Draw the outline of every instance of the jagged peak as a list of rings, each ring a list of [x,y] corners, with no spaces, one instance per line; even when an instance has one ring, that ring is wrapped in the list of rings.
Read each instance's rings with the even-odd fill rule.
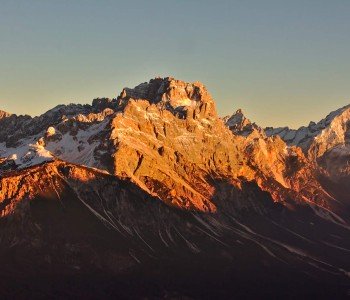
[[[82,104],[69,103],[71,104],[62,104],[58,105],[51,109],[47,111],[43,114],[41,116],[53,114],[63,114],[68,115],[75,114],[79,112],[88,110],[91,106],[87,104],[84,105]]]
[[[350,111],[350,104],[349,104],[331,112],[323,119],[318,122],[319,123],[310,122],[309,127],[313,126],[320,127],[325,127],[331,124],[333,120],[340,116],[344,114],[348,114]]]
[[[266,127],[265,130],[270,132],[274,134],[278,134],[279,132],[286,131],[295,132],[299,131],[299,132],[307,130],[309,130],[312,132],[319,131],[329,126],[337,117],[340,117],[348,113],[350,118],[350,104],[349,104],[345,106],[344,106],[329,113],[326,117],[322,119],[318,122],[310,121],[308,125],[309,126],[302,126],[296,129],[292,129],[287,126],[283,127]]]
[[[308,126],[302,126],[297,129],[290,129],[287,127],[274,128],[270,127],[265,128],[266,136],[278,135],[289,145],[295,145],[301,147],[303,151],[313,158],[321,156],[329,149],[333,148],[336,145],[343,145],[349,143],[349,126],[348,126],[350,119],[350,105],[347,105],[331,112],[324,118],[318,122],[310,122]]]
[[[247,118],[246,117],[242,109],[238,109],[236,112],[231,115],[227,116],[223,118],[227,126],[230,127],[251,123],[249,119]]]
[[[223,120],[226,126],[233,132],[241,135],[246,136],[252,133],[252,132],[256,132],[259,135],[263,136],[263,131],[257,124],[253,122],[253,123],[246,117],[242,109],[238,109],[235,113],[230,116],[227,116],[223,118]]]
[[[118,104],[122,106],[127,104],[130,99],[139,100],[147,100],[149,103],[158,105],[171,111],[182,112],[190,110],[194,110],[195,114],[200,113],[204,116],[217,116],[214,101],[204,85],[198,81],[191,83],[169,77],[162,78],[158,77],[146,82],[142,83],[133,88],[124,88],[118,98]]]
[[[102,98],[97,98],[93,99],[92,106],[94,112],[101,112],[106,109],[111,109],[115,110],[118,108],[118,104],[117,99],[114,98],[112,99],[104,97]]]
[[[11,114],[5,111],[1,110],[0,111],[0,119],[5,118],[11,116]]]
[[[147,99],[153,103],[157,103],[161,101],[172,100],[184,99],[188,99],[196,101],[205,100],[211,99],[211,97],[203,84],[199,82],[190,83],[172,78],[173,77],[168,77],[162,78],[158,77],[146,82],[142,83],[133,88],[124,88],[119,97],[120,98]]]

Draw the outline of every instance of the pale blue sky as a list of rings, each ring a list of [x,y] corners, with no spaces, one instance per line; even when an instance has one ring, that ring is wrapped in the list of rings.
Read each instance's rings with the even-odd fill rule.
[[[203,81],[216,100],[219,113],[224,116],[241,107],[250,118],[263,126],[276,126],[287,125],[294,127],[318,120],[332,110],[350,103],[350,0],[325,1],[321,0],[283,1],[258,0],[254,1],[156,0],[141,1],[75,0],[0,0],[0,109],[16,113],[37,115],[60,103],[90,103],[94,97],[115,97],[125,85],[131,87],[157,76],[171,76],[188,81]]]

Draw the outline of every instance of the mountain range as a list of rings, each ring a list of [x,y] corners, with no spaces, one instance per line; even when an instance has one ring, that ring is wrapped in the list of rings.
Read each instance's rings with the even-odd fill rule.
[[[335,299],[348,296],[350,288],[350,185],[350,105],[336,110],[317,123],[312,122],[298,129],[262,127],[248,119],[240,109],[230,116],[220,117],[217,112],[215,102],[202,82],[188,83],[168,77],[152,79],[133,88],[124,88],[116,99],[95,98],[91,105],[59,105],[38,117],[22,116],[0,111],[0,261],[2,268],[0,284],[3,296],[51,298],[102,297],[167,299],[256,298],[305,298],[313,296]]]

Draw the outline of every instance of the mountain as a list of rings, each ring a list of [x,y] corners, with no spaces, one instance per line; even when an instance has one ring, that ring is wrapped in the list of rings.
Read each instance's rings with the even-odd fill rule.
[[[295,145],[301,147],[305,153],[306,153],[312,158],[317,158],[321,156],[326,152],[340,145],[345,146],[349,143],[348,123],[350,114],[350,104],[332,112],[323,119],[317,123],[311,122],[307,127],[303,126],[296,130],[290,129],[288,127],[280,128],[266,128],[266,132],[268,136],[275,135],[279,135],[290,145]]]
[[[321,180],[331,192],[337,200],[349,205],[348,194],[350,190],[346,184],[350,179],[350,170],[349,166],[350,160],[350,104],[332,112],[323,119],[317,123],[312,122],[306,127],[303,126],[296,130],[292,130],[287,127],[283,128],[267,128],[265,131],[268,136],[278,135],[289,145],[295,145],[301,148],[310,161],[311,161],[319,168],[319,172],[322,176]]]
[[[345,127],[348,116],[344,109],[319,125],[319,135],[325,138],[322,145],[317,135],[307,143],[291,142],[275,128],[263,129],[246,118],[241,110],[230,116],[221,119],[217,113],[214,100],[201,82],[188,83],[172,78],[156,78],[132,88],[124,88],[116,99],[94,98],[92,105],[60,105],[38,117],[4,114],[0,119],[0,210],[0,246],[3,271],[1,278],[4,295],[22,297],[29,295],[44,297],[58,293],[62,297],[174,298],[253,297],[305,297],[310,294],[325,297],[346,295],[349,288],[350,246],[348,237],[350,210],[343,192],[347,190],[346,181],[334,183],[337,175],[325,167],[326,152],[338,151],[339,143],[328,143],[335,131],[346,146]],[[20,282],[24,288],[16,290],[14,282]],[[318,148],[316,162],[311,150]],[[327,155],[329,163],[338,157]]]
[[[236,134],[245,136],[252,135],[253,131],[255,136],[260,137],[264,136],[264,132],[257,124],[253,123],[248,119],[246,117],[241,109],[238,109],[233,115],[224,117],[222,120],[229,129]]]

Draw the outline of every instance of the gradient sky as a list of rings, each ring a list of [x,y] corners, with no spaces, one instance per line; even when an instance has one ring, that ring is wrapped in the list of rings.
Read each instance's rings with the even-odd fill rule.
[[[116,97],[124,86],[132,87],[156,76],[171,76],[188,81],[202,81],[216,100],[220,115],[227,115],[241,107],[252,120],[263,126],[277,126],[288,125],[292,127],[307,125],[310,120],[317,121],[331,111],[350,103],[350,0],[344,0],[309,0],[274,1],[264,0],[249,1],[161,0],[128,1],[88,0],[0,0],[0,109],[16,113],[38,115],[58,104],[74,102],[79,103],[90,103],[94,97]]]

